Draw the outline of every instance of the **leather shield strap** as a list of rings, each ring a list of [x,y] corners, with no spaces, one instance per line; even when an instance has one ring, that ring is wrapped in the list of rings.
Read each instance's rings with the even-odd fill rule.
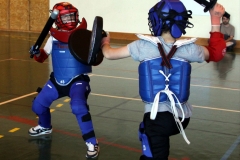
[[[83,29],[79,29],[73,32],[69,37],[68,41],[69,49],[72,55],[79,61],[85,64],[90,65],[98,65],[102,62],[103,58],[103,55],[100,47],[102,38],[102,32],[103,22],[102,17],[100,17],[96,16],[94,22],[93,26],[92,31],[87,30]]]

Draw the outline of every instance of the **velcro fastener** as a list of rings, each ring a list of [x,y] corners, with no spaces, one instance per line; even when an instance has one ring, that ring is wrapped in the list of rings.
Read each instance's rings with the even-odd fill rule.
[[[42,89],[41,87],[38,87],[36,91],[36,92],[40,93]]]
[[[93,137],[95,137],[95,135],[94,131],[92,131],[88,132],[87,134],[85,134],[82,136],[85,142],[88,138],[89,139]]]
[[[83,116],[82,117],[82,122],[84,122],[91,121],[91,116],[89,112],[85,115]]]

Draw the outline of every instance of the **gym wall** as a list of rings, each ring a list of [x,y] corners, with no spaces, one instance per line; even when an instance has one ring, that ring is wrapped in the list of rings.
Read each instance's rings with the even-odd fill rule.
[[[151,7],[160,0],[67,0],[74,5],[79,9],[79,13],[80,17],[85,17],[88,23],[88,29],[91,30],[93,22],[95,16],[99,16],[103,17],[104,23],[104,30],[112,32],[135,33],[150,34],[148,26],[148,12]],[[209,36],[209,32],[211,28],[210,19],[210,15],[193,15],[193,18],[189,20],[194,24],[194,28],[186,29],[187,33],[185,36],[189,37],[193,37],[208,38]],[[222,4],[226,9],[227,12],[231,14],[231,19],[230,23],[234,25],[236,29],[235,39],[240,40],[240,0],[218,0],[218,3]],[[59,0],[50,0],[50,6],[52,7],[54,4],[59,2]],[[189,10],[193,10],[195,8],[186,8]],[[205,9],[200,4],[199,8]],[[192,1],[194,0],[187,0]]]
[[[45,24],[49,16],[49,0],[0,0],[1,11],[0,18],[0,30],[17,31],[23,31],[40,32]]]

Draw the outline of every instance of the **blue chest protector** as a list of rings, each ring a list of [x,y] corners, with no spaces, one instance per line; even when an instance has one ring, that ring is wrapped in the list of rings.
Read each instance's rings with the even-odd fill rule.
[[[88,73],[92,72],[92,67],[88,65],[86,65],[78,61],[73,57],[68,48],[68,44],[67,43],[63,43],[59,41],[55,41],[54,39],[52,49],[52,61],[54,76],[56,80],[59,85],[66,85],[70,83],[74,78],[81,74]]]
[[[168,101],[172,103],[178,102],[183,103],[187,101],[189,97],[190,87],[190,79],[191,67],[190,63],[182,60],[170,58],[170,62],[173,67],[170,69],[166,67],[161,65],[162,61],[162,56],[154,59],[143,61],[139,66],[139,89],[140,95],[143,101],[149,103],[153,103],[150,118],[154,120],[156,116],[158,108],[158,103]],[[144,131],[144,126],[141,122],[139,130],[139,138],[142,144],[142,154],[148,157],[153,157],[148,138]],[[173,111],[173,113],[176,123],[178,123],[179,129],[185,140],[189,145],[190,143],[185,134],[184,130],[176,112]],[[171,108],[175,108],[175,104],[171,104]],[[171,95],[172,93],[176,96],[169,96],[169,92]],[[158,94],[162,92],[166,94]]]
[[[151,103],[153,102],[155,97],[158,92],[165,89],[167,84],[169,89],[170,90],[175,94],[181,104],[187,101],[189,97],[190,91],[190,84],[191,64],[186,61],[178,59],[170,59],[170,63],[172,64],[172,68],[170,70],[166,67],[161,65],[162,61],[161,57],[153,59],[144,61],[139,66],[139,92],[141,97],[144,102]],[[160,97],[159,102],[169,101],[168,100],[168,98],[166,94],[162,94]],[[166,77],[159,71],[163,71],[163,72],[166,76],[170,75],[168,79],[170,80],[166,82]]]
[[[143,101],[147,103],[152,103],[150,119],[155,120],[156,116],[158,112],[159,102],[164,102],[168,101],[172,110],[172,113],[177,124],[180,132],[187,143],[190,144],[189,140],[187,138],[185,133],[181,122],[184,122],[185,116],[181,103],[187,102],[190,94],[190,83],[191,67],[190,63],[182,59],[176,58],[171,58],[175,52],[177,47],[187,44],[193,43],[196,39],[179,40],[175,42],[171,50],[168,55],[165,55],[162,45],[159,38],[150,36],[138,35],[137,36],[142,39],[148,41],[155,45],[159,50],[161,56],[151,59],[147,59],[140,63],[138,70],[139,74],[139,93]],[[143,123],[140,124],[139,135],[140,141],[142,142],[142,146],[143,154],[148,157],[152,157],[151,149],[150,149],[147,136],[144,132],[144,128]],[[182,112],[182,121],[179,120],[178,112],[176,109],[176,104],[178,104]]]

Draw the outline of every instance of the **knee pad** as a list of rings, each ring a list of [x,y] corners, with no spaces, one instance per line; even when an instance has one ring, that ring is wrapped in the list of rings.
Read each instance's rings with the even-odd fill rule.
[[[48,109],[49,111],[49,108],[42,105],[35,99],[34,99],[32,107],[32,111],[38,115],[40,115],[47,111]]]
[[[88,112],[89,110],[88,105],[81,104],[71,103],[71,105],[72,113],[77,116],[78,121],[81,120],[81,122],[90,122],[92,120],[91,117],[90,113]]]
[[[71,105],[72,113],[76,115],[86,115],[88,112],[88,106],[85,104],[83,104],[78,101],[73,101],[75,102],[71,102]]]
[[[139,140],[141,141],[142,147],[142,151],[143,157],[153,158],[151,157],[153,157],[152,154],[148,139],[147,134],[146,136],[143,122],[141,122],[139,128],[138,135],[139,133]]]

